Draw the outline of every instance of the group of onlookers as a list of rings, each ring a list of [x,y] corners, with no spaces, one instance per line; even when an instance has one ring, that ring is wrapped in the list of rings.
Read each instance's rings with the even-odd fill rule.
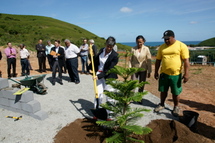
[[[52,72],[52,79],[51,83],[54,85],[57,80],[62,85],[62,78],[63,66],[65,73],[67,70],[70,78],[69,82],[74,82],[79,85],[80,81],[78,70],[78,57],[80,57],[82,66],[81,73],[89,74],[89,72],[92,68],[92,63],[88,66],[88,58],[91,62],[91,56],[89,50],[93,50],[93,55],[95,71],[95,77],[93,77],[97,82],[98,91],[99,95],[99,104],[102,104],[103,92],[105,90],[113,90],[111,86],[105,84],[106,79],[111,78],[117,78],[117,74],[109,73],[107,72],[118,63],[118,56],[116,44],[116,41],[114,37],[107,37],[105,48],[101,48],[97,55],[97,48],[94,44],[94,39],[89,40],[89,46],[87,43],[87,39],[83,39],[83,44],[79,47],[73,44],[67,38],[64,42],[66,47],[61,46],[60,41],[56,39],[53,46],[49,40],[46,46],[42,43],[41,39],[36,46],[37,55],[39,67],[39,72],[46,72],[46,57],[48,60],[49,65]],[[174,103],[174,107],[172,112],[176,117],[179,113],[179,107],[178,109],[179,100],[179,95],[182,91],[182,87],[181,83],[183,77],[183,81],[185,84],[188,80],[189,72],[189,50],[185,44],[175,39],[175,35],[173,31],[168,30],[163,33],[164,44],[162,44],[158,50],[155,65],[155,70],[154,77],[156,80],[159,79],[159,87],[161,101],[159,105],[155,108],[154,112],[159,112],[160,110],[165,109],[164,103],[168,93],[168,89],[171,88],[171,91]],[[151,64],[151,54],[149,48],[146,46],[144,44],[146,40],[142,35],[136,36],[136,46],[131,49],[132,55],[129,62],[129,67],[143,68],[144,70],[140,72],[134,74],[131,78],[133,80],[139,80],[139,82],[146,81],[146,78],[151,76],[152,69]],[[5,53],[7,57],[8,73],[8,78],[15,77],[17,76],[16,71],[16,58],[17,54],[11,43],[7,43],[7,48],[5,49]],[[24,44],[20,44],[20,56],[22,68],[22,75],[30,75],[29,66],[30,68],[29,55],[30,55],[26,48]],[[144,86],[139,88],[138,92],[144,92]],[[182,67],[184,64],[184,73],[182,76]],[[56,72],[60,73],[59,74],[58,78],[56,78]],[[11,75],[11,65],[14,68]],[[95,101],[95,108],[98,107]],[[160,69],[160,74],[157,73]],[[2,57],[0,52],[0,59]]]
[[[97,48],[94,44],[94,40],[93,39],[89,40],[89,46],[87,43],[87,39],[83,39],[83,43],[79,48],[75,45],[71,43],[67,38],[65,41],[65,47],[61,45],[59,40],[55,40],[54,46],[51,42],[52,41],[47,41],[47,45],[44,45],[42,40],[40,39],[36,45],[35,47],[37,55],[39,68],[37,72],[43,73],[41,72],[46,72],[47,68],[46,67],[46,58],[47,58],[50,70],[53,72],[53,76],[55,75],[57,71],[61,74],[63,73],[61,72],[67,73],[67,69],[72,82],[74,82],[78,84],[80,81],[78,75],[78,69],[75,67],[78,67],[78,58],[77,61],[73,58],[77,58],[80,56],[82,67],[81,73],[89,74],[88,65],[88,58],[90,58],[89,50],[91,46],[92,50],[93,48],[93,53],[95,56],[97,52]],[[17,50],[13,47],[11,42],[7,42],[7,46],[4,50],[7,60],[7,72],[8,78],[15,77],[17,76],[16,69],[16,60],[18,55]],[[21,76],[30,75],[30,70],[32,70],[31,64],[30,64],[29,60],[30,54],[23,43],[19,45],[20,50],[19,52],[21,67]],[[60,47],[60,52],[63,51],[63,55],[62,53],[56,56],[51,53]],[[0,52],[0,61],[2,57],[2,55],[1,50]],[[59,63],[59,69],[56,65],[56,63]],[[0,77],[2,73],[0,69],[0,71]],[[53,79],[53,84],[55,83]],[[58,53],[58,49],[57,52],[55,53]]]

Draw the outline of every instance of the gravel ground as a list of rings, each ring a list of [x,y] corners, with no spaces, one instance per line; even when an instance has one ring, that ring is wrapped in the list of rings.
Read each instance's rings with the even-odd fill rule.
[[[81,82],[77,85],[74,83],[68,83],[68,74],[63,74],[63,81],[64,85],[57,84],[53,87],[50,82],[51,74],[49,74],[44,78],[44,83],[48,88],[48,94],[44,95],[40,95],[34,94],[34,99],[40,102],[42,111],[48,112],[48,118],[42,121],[26,115],[0,108],[0,142],[5,143],[53,143],[53,138],[59,130],[60,130],[65,126],[78,118],[82,118],[85,116],[92,116],[90,109],[93,109],[94,95],[93,82],[90,75],[80,75]],[[159,119],[173,119],[171,112],[172,107],[166,105],[167,110],[163,110],[159,115],[153,112],[154,107],[159,103],[159,98],[149,93],[143,97],[143,105],[132,103],[132,107],[143,107],[152,110],[149,112],[144,112],[144,117],[137,122],[137,124],[145,126],[152,120]],[[22,116],[23,118],[15,122],[14,119],[7,118],[4,116]],[[12,80],[8,82],[12,85]]]

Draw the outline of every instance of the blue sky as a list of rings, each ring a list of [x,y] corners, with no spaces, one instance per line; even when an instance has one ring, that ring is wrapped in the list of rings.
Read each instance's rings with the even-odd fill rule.
[[[162,41],[161,37],[164,31],[170,29],[174,31],[177,39],[183,41],[201,41],[210,38],[215,37],[215,0],[142,0],[89,0],[49,0],[2,0],[0,6],[0,13],[27,15],[34,15],[51,17],[60,20],[77,25],[101,37],[107,38],[109,36],[114,36],[118,42],[135,42],[136,36],[143,35],[148,42],[157,41]]]

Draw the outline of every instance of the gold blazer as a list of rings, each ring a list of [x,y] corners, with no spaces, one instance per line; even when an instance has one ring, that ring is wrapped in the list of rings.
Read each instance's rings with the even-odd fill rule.
[[[131,53],[132,55],[130,59],[129,67],[143,68],[149,73],[151,73],[152,69],[151,60],[151,54],[149,48],[144,45],[141,48],[141,49],[140,53],[137,46],[136,46],[131,49]]]

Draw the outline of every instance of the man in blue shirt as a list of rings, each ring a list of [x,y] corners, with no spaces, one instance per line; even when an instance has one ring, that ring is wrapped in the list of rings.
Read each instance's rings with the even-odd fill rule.
[[[52,62],[51,64],[52,60],[52,56],[50,54],[51,48],[55,46],[50,42],[52,41],[48,40],[47,42],[46,49],[46,55],[50,68],[51,72],[52,70]]]

